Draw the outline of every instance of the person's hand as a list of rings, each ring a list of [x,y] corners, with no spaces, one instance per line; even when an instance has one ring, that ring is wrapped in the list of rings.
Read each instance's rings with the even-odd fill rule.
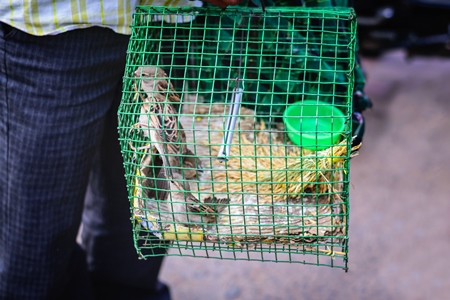
[[[226,8],[226,7],[231,5],[232,6],[239,4],[243,0],[204,0],[212,4],[221,8]]]

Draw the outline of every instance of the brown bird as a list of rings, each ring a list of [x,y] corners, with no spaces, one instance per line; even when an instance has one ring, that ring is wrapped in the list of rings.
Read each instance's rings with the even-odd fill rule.
[[[144,66],[136,69],[134,73],[136,78],[141,79],[141,90],[145,92],[147,97],[151,98],[151,94],[156,92],[167,98],[169,102],[173,104],[176,111],[179,112],[180,97],[174,88],[172,83],[168,84],[168,77],[164,70],[160,68],[153,66]]]
[[[186,145],[186,135],[182,126],[177,116],[177,111],[172,103],[179,103],[180,99],[171,83],[167,94],[168,85],[167,80],[161,79],[155,80],[155,78],[167,78],[166,74],[162,69],[155,67],[148,66],[146,67],[139,67],[135,72],[135,76],[142,79],[141,86],[147,97],[141,97],[143,102],[141,109],[138,126],[149,129],[143,131],[145,136],[150,137],[156,150],[161,156],[165,156],[165,166],[169,168],[173,167],[178,168],[183,167],[179,170],[185,177],[189,179],[197,177],[198,172],[202,172],[201,162]],[[169,101],[166,101],[166,93]]]
[[[197,225],[209,223],[217,221],[217,215],[224,210],[224,205],[229,203],[229,199],[225,198],[216,199],[216,197],[208,196],[201,203],[191,192],[189,182],[185,180],[181,174],[173,171],[169,177],[166,173],[166,169],[161,168],[155,178],[150,179],[146,178],[142,180],[141,184],[142,196],[148,199],[138,198],[136,204],[138,209],[152,210],[157,213],[164,220],[169,220],[188,225]],[[141,171],[143,175],[147,175],[151,173],[150,166],[141,167]],[[158,200],[158,203],[148,203],[152,199]],[[149,161],[145,158],[144,161]]]
[[[150,107],[148,111],[150,119],[150,138],[157,151],[163,159],[164,166],[171,170],[175,169],[189,179],[196,177],[198,171],[202,172],[200,160],[187,148],[186,141],[186,136],[183,128],[180,123],[175,111],[172,105],[163,102],[163,95],[155,94],[153,96],[154,101],[149,105]]]
[[[217,220],[217,214],[224,210],[224,205],[229,203],[229,198],[221,198],[219,199],[215,197],[209,196],[202,201],[204,202],[199,201],[191,192],[189,182],[184,180],[183,176],[177,172],[172,172],[172,177],[169,182],[170,184],[170,194],[168,198],[168,210],[173,213],[174,221],[185,224],[196,223],[190,225],[199,225],[207,223],[216,222]]]

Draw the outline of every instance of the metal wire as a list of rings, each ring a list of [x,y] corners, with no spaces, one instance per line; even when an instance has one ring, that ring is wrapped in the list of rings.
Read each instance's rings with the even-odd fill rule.
[[[124,79],[122,103],[119,109],[119,131],[131,207],[136,248],[140,256],[170,255],[242,260],[289,262],[347,268],[349,200],[349,160],[352,154],[351,120],[356,21],[352,9],[319,8],[244,8],[221,10],[210,7],[194,8],[138,7],[134,16]],[[166,73],[135,76],[135,70],[144,67],[161,69]],[[312,147],[303,139],[295,145],[294,135],[307,136],[314,142]],[[155,253],[155,246],[169,249],[168,254]],[[288,131],[287,122],[291,119],[299,123]],[[228,159],[221,163],[216,159],[222,151]],[[283,117],[287,109],[294,109],[296,115]],[[242,105],[233,107],[237,94]],[[187,20],[181,23],[165,22],[175,20]],[[170,84],[177,91],[170,93]],[[338,124],[342,124],[342,131],[337,131]],[[324,113],[331,106],[331,113]]]

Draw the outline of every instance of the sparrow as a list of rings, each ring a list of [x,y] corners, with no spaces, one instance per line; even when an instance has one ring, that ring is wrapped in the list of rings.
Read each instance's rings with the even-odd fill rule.
[[[133,181],[134,185],[133,195],[134,195],[132,204],[135,217],[140,217],[148,220],[148,213],[151,216],[157,214],[159,219],[172,220],[172,215],[169,211],[166,199],[168,194],[169,184],[162,168],[153,166],[155,165],[148,165],[153,161],[152,154],[146,154],[143,158],[140,166],[138,170],[136,170],[136,176]]]
[[[154,148],[152,152],[159,152],[160,155],[165,156],[165,166],[168,167],[182,168],[183,175],[188,179],[196,178],[199,172],[203,172],[200,160],[194,154],[186,145],[186,135],[182,126],[177,117],[178,112],[173,103],[179,103],[180,99],[172,84],[168,85],[167,80],[161,79],[156,80],[155,78],[167,78],[166,73],[160,68],[150,66],[140,67],[135,71],[135,76],[142,79],[141,88],[147,93],[145,99],[140,93],[143,103],[140,113],[138,126],[150,129],[144,131],[144,136],[148,137],[152,140]],[[169,102],[165,100],[167,95]],[[134,90],[138,91],[136,85]]]
[[[229,199],[225,198],[219,198],[208,196],[201,203],[191,192],[189,182],[185,180],[181,174],[177,172],[170,172],[170,176],[166,174],[167,170],[161,167],[156,178],[148,179],[146,178],[141,181],[142,192],[141,197],[158,200],[157,211],[165,220],[170,219],[178,223],[189,225],[198,225],[215,222],[218,214],[225,209],[223,205],[229,203]],[[150,206],[146,205],[146,200],[138,198],[137,208],[144,209],[154,210],[156,205]],[[147,175],[151,172],[148,167],[140,169],[143,175]]]
[[[167,198],[167,191],[169,187],[166,176],[164,170],[162,161],[160,157],[156,157],[152,154],[146,154],[143,158],[140,167],[140,173],[144,176],[141,182],[141,186],[144,187],[143,192],[143,196],[149,199],[153,199],[164,200]]]
[[[150,127],[149,133],[152,144],[163,159],[163,163],[166,168],[174,169],[183,174],[186,179],[194,178],[198,175],[197,172],[203,172],[200,160],[194,154],[191,150],[187,148],[186,141],[186,136],[183,128],[177,116],[174,107],[168,103],[164,103],[164,97],[159,94],[154,94],[152,103],[149,103],[149,109],[148,111]]]
[[[209,196],[202,201],[204,202],[199,201],[191,192],[189,182],[184,180],[183,176],[177,172],[172,172],[171,178],[168,178],[170,187],[168,195],[168,210],[173,213],[174,220],[179,223],[194,225],[199,225],[216,221],[217,214],[221,212],[224,208],[223,204],[229,204],[229,198],[221,198],[219,199],[215,197]]]
[[[153,66],[143,66],[136,69],[134,73],[135,77],[140,79],[141,83],[141,90],[145,92],[147,97],[151,98],[151,94],[155,93],[155,92],[160,94],[166,98],[173,104],[176,111],[179,112],[180,97],[176,91],[172,83],[169,84],[167,79],[168,77],[164,70],[160,68]]]

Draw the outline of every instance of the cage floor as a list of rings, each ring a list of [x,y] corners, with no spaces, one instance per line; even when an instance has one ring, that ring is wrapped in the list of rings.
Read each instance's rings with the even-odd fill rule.
[[[185,104],[182,111],[183,115],[180,120],[185,130],[187,141],[201,160],[204,171],[195,179],[190,181],[191,191],[201,200],[211,195],[229,198],[229,203],[223,206],[215,222],[202,226],[190,226],[174,222],[173,215],[164,208],[168,201],[153,201],[152,191],[144,193],[145,188],[140,180],[134,180],[133,216],[145,229],[164,240],[219,242],[250,249],[262,243],[269,244],[273,243],[297,245],[314,244],[335,244],[345,236],[346,220],[346,205],[341,197],[342,185],[342,169],[324,166],[326,170],[317,178],[317,169],[320,164],[320,154],[308,153],[295,146],[287,145],[282,123],[268,128],[254,117],[254,111],[241,106],[238,133],[233,136],[236,149],[231,148],[231,158],[226,162],[221,162],[216,158],[222,139],[224,112],[228,111],[228,105],[217,103],[213,105],[209,104]],[[299,161],[304,164],[309,160],[313,177],[297,172],[273,174],[277,167],[286,168],[286,157],[294,163]],[[141,174],[148,174],[149,165],[142,163],[140,170]],[[140,161],[144,161],[152,154],[147,152]],[[327,151],[338,152],[336,147]],[[233,157],[233,150],[240,154]],[[292,185],[285,184],[292,180]],[[277,176],[284,177],[278,181]],[[336,154],[323,155],[329,157]],[[324,163],[329,162],[325,157]]]

